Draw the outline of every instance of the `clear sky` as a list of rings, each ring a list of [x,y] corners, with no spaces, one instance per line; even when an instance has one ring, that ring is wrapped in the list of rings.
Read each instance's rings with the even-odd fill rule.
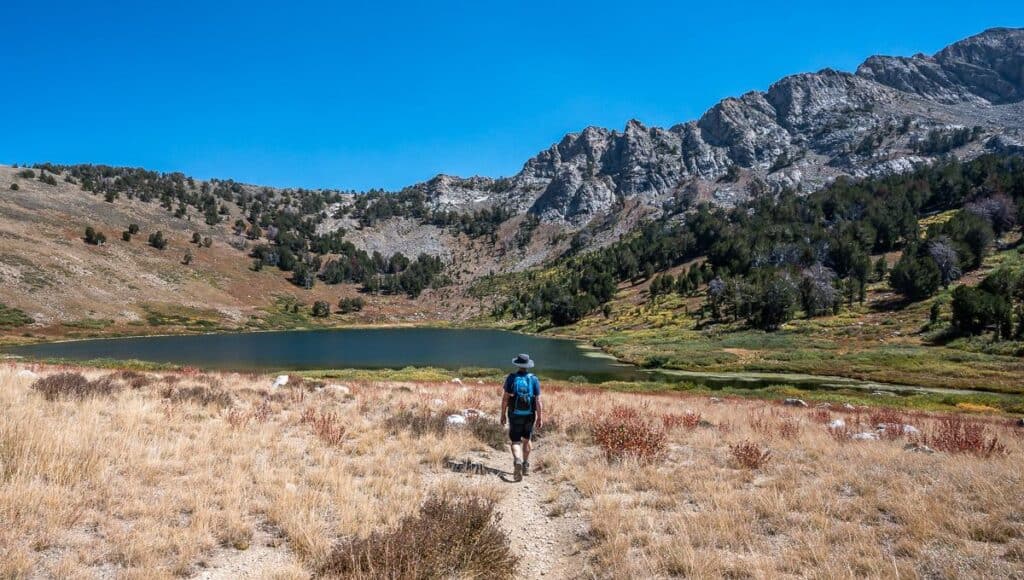
[[[441,173],[496,176],[516,173],[525,160],[569,132],[595,125],[621,129],[630,118],[662,127],[693,119],[721,98],[766,87],[780,76],[828,67],[852,71],[868,54],[932,53],[951,42],[994,26],[1024,26],[1024,2],[763,2],[533,1],[397,2],[288,1],[58,2],[21,0],[5,4],[1,41],[0,162],[85,162],[127,165],[280,186],[352,188],[397,188]]]

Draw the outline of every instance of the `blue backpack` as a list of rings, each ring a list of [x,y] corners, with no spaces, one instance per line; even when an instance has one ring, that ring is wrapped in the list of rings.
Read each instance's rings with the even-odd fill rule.
[[[537,379],[531,372],[524,375],[516,374],[514,376],[512,393],[515,399],[512,408],[512,414],[518,416],[528,416],[534,413],[533,405],[534,393],[534,386]]]

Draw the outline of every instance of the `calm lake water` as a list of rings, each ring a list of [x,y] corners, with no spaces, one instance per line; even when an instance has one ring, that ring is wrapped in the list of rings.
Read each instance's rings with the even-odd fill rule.
[[[536,373],[543,377],[566,379],[578,374],[593,382],[612,380],[651,380],[700,384],[714,390],[729,388],[754,389],[777,385],[785,385],[814,390],[884,391],[904,396],[927,391],[961,395],[981,392],[966,390],[936,389],[890,385],[844,378],[776,373],[730,373],[692,372],[668,370],[651,372],[620,364],[611,358],[576,342],[487,329],[376,328],[308,331],[142,337],[46,343],[5,349],[5,353],[43,359],[83,360],[96,359],[138,360],[220,370],[276,370],[429,367],[456,369],[471,367],[512,369],[511,360],[519,353],[529,353],[537,362]]]
[[[612,359],[593,355],[600,353],[585,349],[575,342],[495,330],[414,328],[353,329],[123,338],[39,344],[7,349],[12,354],[48,359],[83,360],[105,358],[125,360],[130,359],[225,370],[272,369],[400,368],[411,366],[458,369],[464,367],[509,368],[517,353],[528,353],[537,363],[536,373],[557,376],[578,374],[593,378],[627,372]]]

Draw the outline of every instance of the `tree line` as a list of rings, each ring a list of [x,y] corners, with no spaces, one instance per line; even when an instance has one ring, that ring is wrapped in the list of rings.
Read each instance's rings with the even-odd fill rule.
[[[1020,223],[1024,194],[1024,162],[1020,156],[985,155],[969,162],[949,160],[935,166],[923,166],[905,174],[862,180],[839,178],[832,185],[805,197],[786,191],[775,197],[762,197],[726,210],[705,204],[683,214],[669,214],[605,249],[560,259],[550,276],[531,279],[494,307],[494,316],[550,320],[555,326],[575,322],[611,300],[619,283],[647,280],[664,270],[703,255],[707,260],[697,272],[687,271],[682,282],[662,276],[651,288],[654,295],[671,289],[686,295],[705,283],[705,314],[716,320],[741,319],[755,327],[774,330],[801,310],[809,317],[837,311],[842,305],[864,300],[866,283],[888,277],[892,287],[909,301],[927,298],[966,272],[979,267],[995,238]],[[922,217],[957,209],[950,219],[937,222],[924,230],[918,225]],[[902,257],[889,273],[885,261],[871,256],[901,250]]]

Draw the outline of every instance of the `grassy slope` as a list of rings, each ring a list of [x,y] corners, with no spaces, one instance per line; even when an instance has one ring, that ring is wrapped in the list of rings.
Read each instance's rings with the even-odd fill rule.
[[[17,176],[17,169],[0,165],[0,302],[10,309],[0,310],[0,343],[29,340],[125,334],[147,334],[198,331],[295,328],[357,324],[380,324],[446,319],[465,310],[453,288],[425,292],[423,300],[413,301],[401,296],[366,297],[368,306],[360,313],[319,320],[309,317],[310,305],[317,299],[336,305],[340,298],[359,295],[356,285],[317,285],[307,292],[289,283],[288,274],[272,268],[254,273],[247,252],[232,248],[229,226],[238,216],[233,214],[219,226],[208,227],[197,214],[189,220],[177,219],[154,203],[120,199],[111,203],[59,179],[56,186]],[[106,234],[108,242],[101,246],[86,245],[82,239],[86,225]],[[149,233],[161,229],[170,242],[165,251],[156,250],[146,243]],[[201,248],[189,242],[194,231],[213,239],[212,248]],[[138,223],[142,230],[129,242],[121,241],[121,233],[131,223]],[[19,322],[12,309],[22,310],[36,322],[30,326]],[[186,250],[195,257],[189,266],[181,263]],[[11,183],[18,183],[20,190],[10,190]],[[292,312],[294,303],[301,304],[297,312]]]
[[[570,327],[545,330],[549,334],[589,340],[615,356],[637,364],[695,371],[768,371],[840,376],[909,385],[979,389],[1024,394],[1024,360],[1019,356],[1024,346],[1014,342],[992,343],[987,337],[957,340],[939,345],[936,340],[948,326],[950,289],[929,300],[907,305],[900,302],[884,283],[871,285],[865,305],[856,304],[837,315],[811,319],[795,319],[773,334],[747,328],[741,323],[700,325],[695,315],[704,299],[665,296],[652,303],[647,300],[647,283],[622,289],[614,303],[612,316],[593,315]],[[1015,249],[990,256],[981,270],[972,273],[964,281],[973,285],[1001,261],[1016,256]],[[944,303],[943,320],[932,328],[928,324],[929,310],[935,300]]]

